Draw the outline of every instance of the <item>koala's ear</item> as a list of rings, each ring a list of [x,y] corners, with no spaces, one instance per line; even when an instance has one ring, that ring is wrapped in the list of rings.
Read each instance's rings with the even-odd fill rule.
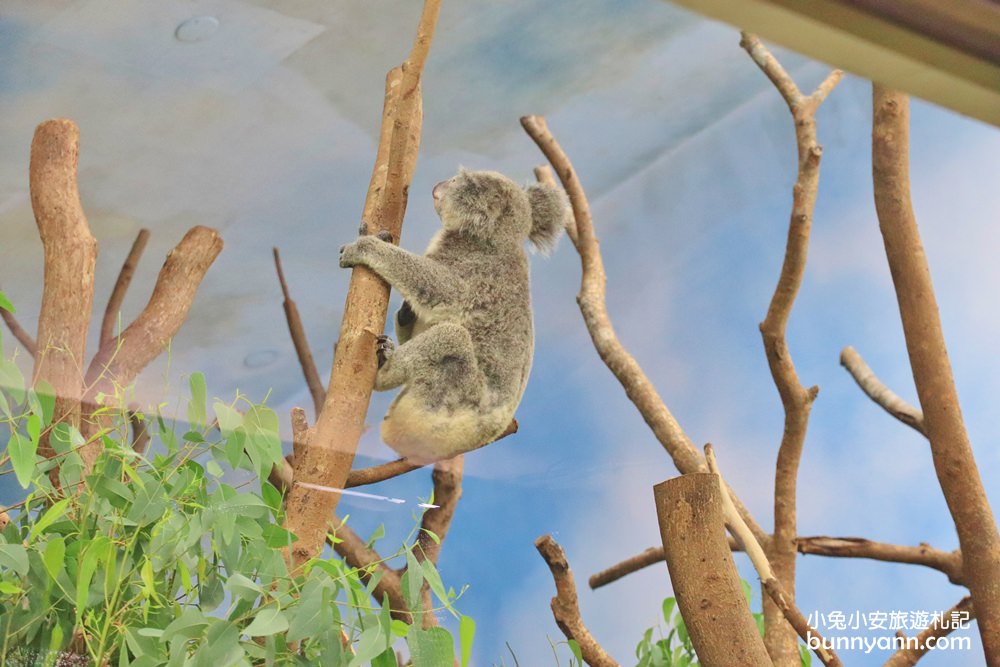
[[[568,220],[570,213],[567,197],[562,189],[540,184],[532,184],[527,189],[528,198],[530,203],[532,220],[529,236],[530,242],[540,251],[544,254],[548,254],[555,246]]]

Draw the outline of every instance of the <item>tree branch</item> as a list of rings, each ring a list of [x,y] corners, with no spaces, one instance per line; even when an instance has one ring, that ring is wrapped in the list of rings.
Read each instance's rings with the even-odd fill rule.
[[[826,667],[842,667],[842,663],[833,651],[825,648],[822,636],[812,627],[794,602],[794,597],[789,594],[777,578],[765,553],[748,528],[725,492],[722,477],[711,444],[705,446],[707,462],[710,470],[718,476],[724,521],[739,545],[747,554],[757,573],[763,588],[769,597],[803,641],[809,646],[812,640],[818,640],[818,645],[813,650]]]
[[[665,561],[663,546],[649,547],[639,554],[625,559],[591,576],[588,581],[590,588],[595,589],[611,583],[626,576],[656,563]]]
[[[44,380],[50,384],[55,395],[54,419],[79,427],[86,340],[93,298],[93,284],[98,244],[91,233],[79,200],[76,177],[79,148],[79,130],[71,120],[57,119],[44,122],[37,127],[32,143],[29,175],[32,206],[44,250],[44,285],[38,325],[37,347],[32,382]],[[54,452],[44,437],[39,451],[50,458]]]
[[[428,509],[424,512],[421,523],[421,530],[418,535],[419,553],[436,565],[440,552],[441,544],[447,535],[459,500],[462,494],[462,482],[464,467],[464,455],[459,455],[453,458],[435,463],[432,474],[433,488],[433,502],[437,507]],[[427,532],[433,533],[437,539],[432,538]]]
[[[188,231],[180,242],[168,255],[160,271],[150,299],[141,313],[117,338],[117,345],[102,346],[91,362],[86,375],[88,390],[85,399],[88,404],[94,404],[98,395],[115,396],[117,388],[128,386],[149,363],[161,353],[183,324],[202,280],[223,247],[223,242],[215,230],[197,225]],[[80,453],[89,471],[101,448],[100,440],[96,440],[83,447]],[[106,421],[105,416],[89,421],[85,431],[91,435],[101,429],[100,422]]]
[[[801,384],[787,343],[786,332],[789,317],[804,276],[812,221],[819,181],[819,166],[822,150],[816,139],[815,110],[843,75],[835,70],[811,96],[804,96],[792,79],[756,36],[743,31],[740,44],[779,91],[791,113],[794,123],[798,156],[798,174],[793,190],[793,201],[785,254],[778,281],[760,330],[770,371],[780,397],[785,415],[783,432],[777,458],[774,501],[775,529],[768,547],[768,556],[776,577],[792,599],[795,591],[795,558],[797,478],[811,407],[819,391],[817,385],[808,389]],[[765,602],[766,641],[770,657],[777,664],[798,664],[799,656],[795,638],[788,630],[776,608]]]
[[[312,398],[315,414],[319,414],[324,402],[326,391],[319,376],[316,366],[296,303],[291,297],[289,289],[284,276],[280,258],[279,249],[275,246],[273,253],[275,266],[280,286],[283,296],[283,306],[289,331],[307,386]]]
[[[33,359],[37,357],[37,346],[35,341],[31,336],[20,324],[13,313],[0,307],[0,318],[2,318],[11,333]]]
[[[139,231],[123,264],[105,309],[100,332],[100,347],[113,346],[115,337],[114,333],[121,306],[139,261],[147,245],[150,233],[148,229],[143,228]]]
[[[373,386],[376,368],[375,339],[384,330],[389,292],[388,285],[366,267],[355,267],[352,271],[336,352],[323,408],[318,416],[310,446],[296,460],[296,480],[333,488],[345,486],[363,428]],[[412,161],[416,159],[419,137],[420,101],[419,82],[440,8],[440,0],[426,0],[409,61],[405,64],[392,131],[386,135],[384,122],[379,144],[389,143],[389,154],[385,189],[376,218],[367,226],[370,233],[388,232],[395,241],[399,240]],[[286,527],[301,539],[284,553],[292,571],[320,552],[339,497],[294,483],[286,499]],[[368,190],[368,201],[379,194]],[[384,108],[383,117],[393,111]]]
[[[574,244],[581,258],[582,270],[581,287],[577,299],[586,326],[601,359],[622,385],[629,399],[633,403],[681,473],[700,472],[706,470],[703,458],[674,417],[641,367],[622,345],[615,332],[606,307],[606,275],[585,192],[569,159],[549,130],[544,118],[539,116],[526,116],[521,118],[521,123],[526,132],[538,146],[553,167],[569,197],[575,221],[576,233]],[[736,498],[737,504],[751,528],[762,542],[768,537]]]
[[[945,574],[951,583],[958,585],[965,585],[962,569],[962,553],[958,550],[948,552],[933,548],[926,544],[912,546],[883,543],[855,537],[839,537],[816,536],[796,538],[798,553],[834,557],[863,558],[880,561],[920,565],[938,570]]]
[[[933,646],[936,641],[950,634],[960,624],[952,622],[953,618],[960,615],[966,620],[970,620],[975,617],[971,596],[966,596],[953,607],[910,640],[907,646],[899,650],[885,663],[883,667],[913,667]],[[933,638],[934,642],[928,642]],[[948,619],[945,623],[943,619]]]
[[[923,420],[923,415],[920,410],[912,406],[881,382],[854,347],[848,346],[841,351],[840,363],[850,374],[865,394],[878,405],[898,420],[925,435]]]
[[[576,641],[580,648],[584,662],[591,667],[618,667],[618,663],[602,648],[583,623],[580,613],[575,582],[564,552],[558,543],[549,535],[544,535],[535,541],[536,548],[549,567],[556,587],[556,596],[551,599],[551,607],[555,621],[567,639]]]
[[[857,537],[812,536],[796,538],[797,551],[801,554],[830,557],[859,558],[888,562],[920,565],[940,571],[955,585],[964,585],[961,552],[957,550],[949,552],[934,548],[924,543],[917,546],[899,545],[879,542]],[[651,547],[636,555],[625,559],[591,576],[589,582],[592,589],[604,586],[635,572],[664,560],[662,546]],[[730,547],[736,551],[741,551],[742,547],[731,538]]]
[[[903,94],[875,83],[873,90],[873,173],[875,204],[900,311],[907,348],[937,477],[956,527],[963,559],[963,574],[973,599],[987,664],[991,667],[1000,667],[1000,569],[1000,535],[982,483],[963,421],[943,334],[929,269],[911,203],[909,187],[909,119],[908,98]]]
[[[722,499],[727,498],[718,475],[710,473],[690,473],[654,485],[654,496],[661,537],[672,587],[681,613],[700,663],[706,667],[728,667],[734,665],[766,665],[770,663],[763,640],[758,632],[726,539]]]

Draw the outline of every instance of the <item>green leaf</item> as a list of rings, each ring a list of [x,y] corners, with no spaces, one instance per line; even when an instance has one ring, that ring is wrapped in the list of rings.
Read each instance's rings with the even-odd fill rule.
[[[225,473],[221,466],[213,459],[206,460],[206,469],[209,474],[214,477],[220,477]]]
[[[17,595],[23,592],[22,588],[11,582],[5,581],[0,581],[0,594],[9,595]]]
[[[467,667],[471,658],[471,653],[473,641],[476,629],[475,621],[470,617],[463,615],[460,618],[459,629],[461,652],[461,663],[462,667]]]
[[[812,655],[809,649],[803,644],[799,644],[800,660],[801,667],[811,667]]]
[[[410,650],[413,667],[440,667],[454,664],[454,650],[453,640],[449,632],[441,627],[435,627],[424,630],[413,626],[407,637],[407,644]]]
[[[385,639],[383,636],[382,628],[377,624],[373,624],[362,631],[360,638],[355,647],[355,655],[349,663],[349,667],[360,667],[370,661],[383,652]],[[417,667],[416,662],[413,667]]]
[[[576,640],[570,639],[568,641],[569,647],[574,656],[581,666],[584,664],[583,661],[581,648]]]
[[[2,291],[0,291],[0,308],[8,311],[13,314],[16,314],[16,309]]]
[[[438,572],[433,562],[429,560],[423,560],[420,564],[423,575],[431,590],[443,603],[448,604],[450,600],[448,593],[445,588]]]
[[[31,543],[36,537],[44,532],[49,527],[63,516],[66,512],[69,504],[73,498],[67,497],[55,503],[51,506],[39,517],[30,530],[27,541]]]
[[[402,576],[401,587],[404,600],[409,610],[412,611],[420,609],[420,592],[423,582],[422,570],[419,563],[413,554],[411,549],[406,549],[405,554],[407,565],[406,570]]]
[[[18,575],[23,576],[27,574],[29,567],[28,557],[26,548],[21,544],[0,544],[0,567],[8,568]]]
[[[262,595],[264,591],[260,585],[239,573],[233,573],[228,579],[225,584],[225,588],[231,592],[237,598],[249,601],[253,601]]]
[[[741,579],[740,581],[743,589],[744,595],[749,605],[752,601],[752,588],[749,582],[745,580]]]
[[[293,542],[297,540],[296,536],[282,527],[276,524],[267,524],[263,529],[263,537],[267,546],[273,548],[281,548],[289,545]]]
[[[180,615],[163,630],[160,640],[163,643],[168,643],[176,637],[187,638],[195,638],[202,635],[205,627],[209,625],[209,619],[205,617],[201,610],[192,607],[188,607],[183,610]],[[140,634],[144,631],[140,629]]]
[[[46,544],[42,556],[43,565],[52,580],[56,580],[64,565],[66,547],[64,538],[60,535],[49,539]]]
[[[254,620],[242,631],[246,634],[252,637],[267,636],[286,631],[289,627],[289,623],[287,617],[284,612],[275,606],[260,608]]]
[[[663,600],[662,607],[664,620],[668,626],[672,626],[673,624],[672,618],[676,604],[676,599],[673,597],[668,597]]]
[[[398,664],[396,660],[395,652],[390,648],[384,651],[373,659],[371,663],[371,667],[398,667]]]
[[[204,376],[201,372],[196,372],[191,375],[189,379],[189,385],[191,393],[191,397],[187,405],[187,413],[188,421],[192,428],[198,430],[205,430],[207,419],[207,390]]]
[[[398,619],[392,619],[390,626],[392,634],[399,637],[406,637],[409,631],[410,626]]]
[[[20,403],[24,400],[25,388],[25,383],[23,375],[17,365],[13,362],[8,360],[0,359],[0,388],[4,389],[16,403]]]
[[[305,638],[319,635],[327,624],[329,619],[325,603],[325,593],[329,590],[324,586],[306,586],[303,590],[294,615],[289,625],[289,630],[286,637],[288,641],[298,641]]]
[[[239,427],[243,425],[243,415],[230,406],[220,401],[216,401],[213,405],[214,412],[219,423],[219,427],[223,437],[227,437]]]
[[[12,431],[7,444],[7,451],[18,482],[25,490],[30,485],[35,468],[38,443],[37,439],[33,440],[26,438],[17,431]]]

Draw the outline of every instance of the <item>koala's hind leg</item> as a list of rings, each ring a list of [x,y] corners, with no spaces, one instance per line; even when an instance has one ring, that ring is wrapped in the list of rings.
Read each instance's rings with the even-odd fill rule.
[[[468,330],[454,323],[439,323],[420,333],[390,353],[376,375],[376,390],[384,390],[403,385],[404,391],[396,398],[385,417],[381,430],[383,440],[406,458],[418,462],[428,462],[452,456],[463,451],[468,451],[484,444],[494,426],[483,414],[485,381],[476,361],[475,353]]]
[[[429,328],[406,342],[396,349],[383,352],[384,360],[376,375],[375,388],[379,392],[406,384],[411,392],[415,391],[423,395],[430,409],[453,407],[456,403],[479,403],[484,387],[483,379],[475,358],[475,353],[468,330],[463,326],[452,323],[440,323]]]

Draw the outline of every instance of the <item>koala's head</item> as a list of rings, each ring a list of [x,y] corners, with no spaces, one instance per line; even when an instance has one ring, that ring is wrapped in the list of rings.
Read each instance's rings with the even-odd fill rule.
[[[497,172],[460,170],[457,175],[436,185],[433,190],[434,205],[446,230],[459,232],[487,245],[521,244],[528,239],[540,251],[547,252],[553,248],[567,220],[568,206],[565,195],[561,190],[540,184],[534,184],[524,188]]]

